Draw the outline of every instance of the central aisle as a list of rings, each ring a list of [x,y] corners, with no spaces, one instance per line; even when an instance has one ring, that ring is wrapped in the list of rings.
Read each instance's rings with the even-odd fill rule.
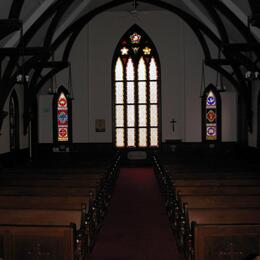
[[[178,253],[175,240],[168,224],[168,219],[161,202],[161,197],[154,173],[152,168],[121,168],[112,200],[112,204],[105,218],[105,221],[96,241],[96,244],[90,256],[90,260],[178,260],[182,259]]]

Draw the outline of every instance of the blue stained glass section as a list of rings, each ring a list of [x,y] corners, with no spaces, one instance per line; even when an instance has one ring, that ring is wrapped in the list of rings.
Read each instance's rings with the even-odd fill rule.
[[[215,105],[216,103],[216,101],[214,97],[213,96],[209,96],[207,99],[207,104],[211,106]]]

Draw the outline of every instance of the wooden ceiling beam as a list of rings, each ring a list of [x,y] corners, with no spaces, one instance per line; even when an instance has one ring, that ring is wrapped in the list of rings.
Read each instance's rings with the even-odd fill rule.
[[[236,43],[232,44],[229,44],[224,46],[224,48],[226,51],[237,52],[245,52],[260,51],[260,44],[258,43]]]
[[[0,19],[0,39],[2,39],[8,35],[12,33],[21,29],[22,27],[22,21],[18,19]]]
[[[18,48],[14,48],[10,47],[12,48],[0,48],[0,56],[4,57],[9,56],[33,56],[48,55],[52,52],[46,48],[42,47],[34,47]]]
[[[232,62],[236,62],[238,61],[227,59],[206,59],[205,62],[206,65],[215,65],[224,66],[228,66],[226,65],[231,66],[232,64]]]
[[[48,68],[63,67],[67,67],[69,66],[69,62],[65,61],[53,61],[49,62],[39,62],[38,64],[44,68]]]

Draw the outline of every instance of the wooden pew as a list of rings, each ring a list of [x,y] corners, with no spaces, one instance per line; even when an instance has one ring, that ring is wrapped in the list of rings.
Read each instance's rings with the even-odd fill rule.
[[[248,185],[250,186],[244,185],[240,185],[242,186],[175,186],[176,193],[180,194],[181,195],[191,195],[195,194],[206,195],[216,194],[235,195],[260,195],[260,186],[255,185],[257,186]]]
[[[2,259],[59,259],[67,260],[78,259],[83,259],[81,253],[77,250],[76,239],[76,233],[75,228],[71,225],[56,226],[45,225],[41,225],[27,226],[21,225],[15,224],[17,225],[0,225],[0,248],[2,248],[0,255]]]
[[[212,260],[225,258],[226,259],[244,260],[245,259],[253,259],[252,255],[259,255],[260,249],[259,236],[260,238],[260,224],[243,225],[229,224],[199,224],[193,221],[192,225],[193,245],[191,254],[188,259],[199,260],[205,260],[212,259]]]
[[[23,209],[19,208],[13,209],[0,209],[0,226],[27,226],[28,228],[36,226],[46,226],[50,227],[63,226],[74,226],[74,238],[77,243],[74,248],[77,248],[78,255],[79,254],[85,255],[87,246],[88,237],[87,230],[85,225],[86,221],[86,210],[84,206],[81,208],[72,210],[66,209],[68,210],[63,209],[59,210],[53,209]],[[39,234],[35,231],[36,236]]]
[[[88,195],[91,191],[94,195],[96,194],[98,190],[96,186],[90,187],[56,187],[50,186],[52,187],[44,186],[35,187],[33,186],[13,186],[1,187],[0,185],[0,195],[40,195],[57,196],[62,195],[79,196]]]
[[[36,195],[28,196],[15,195],[7,196],[0,196],[0,209],[14,209],[18,208],[29,209],[75,209],[80,209],[82,204],[86,205],[86,209],[88,210],[89,206],[94,199],[93,195],[89,195],[79,196],[64,196],[66,195],[56,196],[45,195],[37,196]]]
[[[176,186],[260,186],[260,179],[251,178],[247,178],[233,179],[234,178],[228,179],[221,179],[223,178],[215,179],[211,179],[203,178],[201,179],[173,179],[173,184]]]
[[[199,195],[193,194],[195,195],[179,195],[178,201],[182,204],[186,204],[188,208],[228,208],[232,207],[239,208],[260,208],[260,195],[235,195],[237,196],[229,195],[225,195],[221,194],[217,195]]]
[[[192,228],[192,223],[207,225],[231,225],[238,224],[236,225],[256,224],[260,224],[260,208],[185,208],[185,219],[180,221],[176,232],[179,245],[183,248],[186,258],[189,259],[193,253],[194,249],[193,247],[194,243],[194,236]]]
[[[73,222],[77,230],[76,235],[74,232],[73,237],[77,236],[77,247],[80,247],[76,252],[83,251],[88,246],[93,243],[93,238],[88,238],[92,235],[90,229],[92,229],[89,224],[93,223],[100,201],[105,204],[103,196],[112,190],[111,186],[114,182],[119,161],[119,156],[114,165],[109,172],[102,166],[97,169],[93,167],[89,169],[76,169],[72,168],[64,169],[13,169],[2,171],[0,175],[0,225],[7,227],[22,227],[30,229],[31,227],[41,226],[53,228],[59,226],[70,226],[69,223]],[[81,216],[78,212],[82,212],[81,203],[88,202],[89,192],[92,192],[96,204],[90,207],[88,214],[86,214],[87,208]],[[41,237],[39,230],[35,231]],[[62,257],[54,259],[66,259]],[[97,223],[94,223],[95,230]],[[2,241],[0,235],[0,243]]]

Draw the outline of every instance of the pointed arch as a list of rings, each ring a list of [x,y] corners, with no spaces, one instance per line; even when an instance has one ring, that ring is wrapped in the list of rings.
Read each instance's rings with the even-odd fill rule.
[[[58,89],[57,93],[54,95],[53,100],[53,142],[54,146],[59,148],[61,150],[66,150],[66,148],[70,147],[70,146],[72,142],[72,101],[70,95],[68,91],[64,86],[60,86]]]
[[[19,107],[18,98],[17,94],[15,90],[13,90],[10,96],[9,105],[9,132],[10,148],[10,152],[15,152],[19,150],[20,148],[20,138],[19,115]]]
[[[116,148],[138,149],[155,148],[159,147],[161,140],[160,105],[160,87],[161,83],[160,78],[160,63],[158,54],[154,44],[148,36],[139,26],[135,24],[123,35],[118,44],[115,51],[112,63],[112,85],[113,107],[113,141]]]
[[[219,93],[217,89],[213,84],[209,84],[209,85],[204,91],[202,98],[202,106],[201,104],[202,110],[202,141],[209,142],[221,142],[221,98]]]

